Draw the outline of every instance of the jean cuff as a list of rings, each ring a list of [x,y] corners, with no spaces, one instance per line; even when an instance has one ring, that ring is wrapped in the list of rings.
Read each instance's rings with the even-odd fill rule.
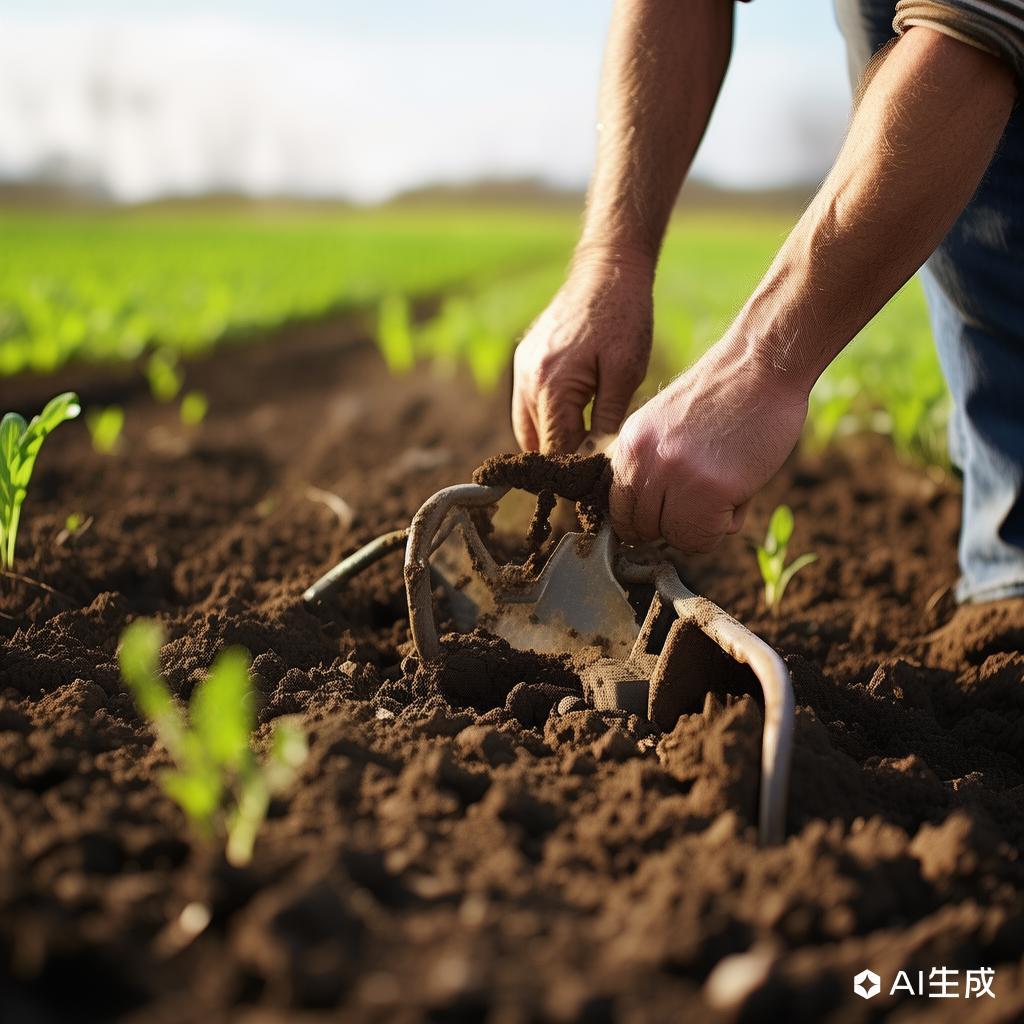
[[[955,590],[955,596],[958,604],[977,604],[994,601],[1016,598],[1024,598],[1024,578],[976,586],[972,586],[966,579],[962,578],[958,581]]]

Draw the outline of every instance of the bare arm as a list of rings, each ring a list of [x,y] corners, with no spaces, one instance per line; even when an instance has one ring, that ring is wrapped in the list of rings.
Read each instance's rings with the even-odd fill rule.
[[[1011,72],[998,59],[948,36],[918,27],[902,37],[879,67],[864,94],[836,164],[735,323],[733,332],[772,358],[778,371],[808,390],[827,365],[926,260],[970,200],[990,162],[1009,116],[1016,92]]]
[[[597,164],[589,192],[583,231],[565,284],[525,337],[516,351],[513,402],[513,426],[523,448],[573,450],[583,438],[583,409],[594,397],[593,428],[607,433],[617,429],[646,370],[651,344],[651,294],[658,251],[680,187],[704,131],[727,66],[731,42],[733,4],[727,0],[617,0],[607,47],[601,86]]]
[[[738,530],[747,501],[778,470],[800,435],[811,387],[828,363],[916,270],[945,235],[977,187],[1005,127],[1016,94],[1012,74],[1002,62],[979,49],[926,28],[913,28],[892,47],[862,96],[840,156],[818,194],[781,249],[772,266],[724,338],[696,364],[626,421],[615,457],[612,511],[620,536],[634,540],[662,536],[684,550],[709,550],[726,533]]]
[[[604,74],[600,91],[597,162],[589,192],[584,228],[578,252],[626,254],[652,272],[672,209],[708,122],[726,71],[731,47],[733,4],[728,0],[618,0],[606,49]]]

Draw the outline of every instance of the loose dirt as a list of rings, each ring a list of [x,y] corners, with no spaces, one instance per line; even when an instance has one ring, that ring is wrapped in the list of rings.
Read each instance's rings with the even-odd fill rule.
[[[189,368],[190,383],[209,394],[212,414],[198,430],[182,428],[173,409],[152,404],[137,373],[76,369],[55,379],[3,381],[0,407],[30,413],[64,386],[77,386],[86,402],[125,404],[127,429],[120,454],[94,455],[82,424],[65,425],[44,447],[25,509],[18,570],[61,593],[3,579],[0,609],[0,1021],[160,1021],[706,1021],[1015,1020],[1024,1016],[1024,869],[1024,614],[1012,602],[954,614],[947,591],[955,576],[957,487],[897,463],[882,443],[853,441],[836,454],[792,462],[747,518],[759,532],[779,499],[796,509],[795,553],[814,549],[820,558],[792,582],[779,619],[761,609],[755,561],[744,538],[731,538],[717,555],[686,560],[682,578],[748,623],[786,656],[799,704],[788,842],[762,851],[755,834],[761,712],[755,697],[717,692],[664,733],[637,717],[587,710],[570,661],[517,654],[489,636],[448,637],[442,665],[419,665],[409,643],[399,555],[382,562],[315,610],[304,607],[300,592],[325,569],[374,535],[406,524],[420,502],[439,487],[467,479],[484,458],[512,447],[500,396],[479,398],[464,378],[434,378],[426,369],[394,381],[353,327],[292,328],[272,343],[228,350]],[[241,642],[254,654],[261,741],[276,715],[302,714],[312,752],[296,791],[275,803],[250,867],[240,871],[190,839],[185,820],[157,784],[166,760],[120,684],[115,661],[118,633],[136,615],[159,616],[169,632],[162,663],[176,693],[186,700],[222,645]],[[899,969],[927,981],[932,967],[956,970],[960,1000],[887,995]],[[964,1000],[965,970],[992,966],[996,998]],[[883,977],[883,993],[868,1002],[853,994],[853,976],[867,967]],[[348,527],[308,487],[341,496],[356,515]],[[68,535],[67,513],[87,516],[88,527]],[[490,462],[502,479],[524,460]]]

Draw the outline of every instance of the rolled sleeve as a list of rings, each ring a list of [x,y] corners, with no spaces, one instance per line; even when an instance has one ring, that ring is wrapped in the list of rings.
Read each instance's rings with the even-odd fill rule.
[[[893,26],[899,34],[914,26],[928,27],[976,46],[1006,60],[1013,70],[1019,82],[1024,82],[1024,0],[898,0]]]

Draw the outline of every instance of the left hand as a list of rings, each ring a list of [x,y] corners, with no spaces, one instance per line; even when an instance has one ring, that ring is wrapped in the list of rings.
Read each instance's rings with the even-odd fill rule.
[[[689,369],[627,419],[615,447],[610,505],[613,528],[622,541],[633,544],[661,539],[683,552],[706,552],[714,549],[724,536],[740,531],[748,501],[776,474],[798,441],[807,412],[808,390],[787,380],[768,360],[751,353],[743,343],[724,338]]]

